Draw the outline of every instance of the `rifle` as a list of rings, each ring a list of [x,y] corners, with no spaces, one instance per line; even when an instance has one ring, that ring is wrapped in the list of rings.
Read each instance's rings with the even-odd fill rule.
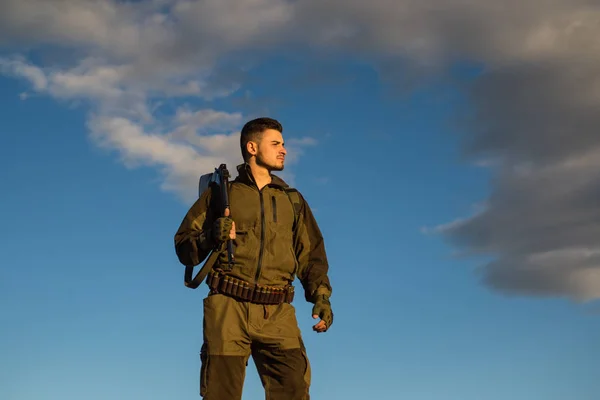
[[[199,197],[210,187],[213,191],[213,201],[216,193],[220,201],[221,215],[226,216],[230,210],[229,197],[228,192],[230,175],[225,164],[221,164],[214,172],[202,175],[199,180],[198,192]],[[206,261],[194,278],[192,280],[193,266],[185,266],[184,283],[186,287],[193,289],[198,287],[212,268],[220,252],[220,249],[213,249]],[[234,261],[233,246],[232,240],[228,239],[226,243],[228,259],[228,266],[231,270]]]

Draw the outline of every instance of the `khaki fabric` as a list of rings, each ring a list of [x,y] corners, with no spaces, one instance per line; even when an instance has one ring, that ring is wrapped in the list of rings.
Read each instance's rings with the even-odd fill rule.
[[[221,294],[212,294],[204,299],[204,341],[201,352],[200,395],[206,400],[236,400],[241,399],[246,368],[249,358],[253,357],[268,400],[310,400],[309,391],[311,376],[310,364],[306,352],[296,318],[295,309],[291,304],[284,303],[280,305],[260,305],[247,302],[242,302]]]
[[[296,192],[300,202],[296,217],[293,204],[286,190],[290,187],[282,180],[273,174],[272,182],[261,190],[257,187],[246,164],[241,164],[238,168],[238,177],[230,183],[229,195],[231,216],[236,226],[236,239],[233,241],[235,264],[229,274],[247,282],[275,286],[284,286],[292,282],[297,275],[304,289],[306,301],[313,302],[317,289],[322,294],[331,295],[331,286],[328,276],[328,264],[323,237],[309,205],[306,200],[300,193]],[[195,266],[201,263],[216,245],[211,232],[214,221],[218,216],[218,199],[213,199],[211,190],[207,189],[188,211],[175,235],[175,247],[177,256],[182,264],[188,266]],[[223,251],[214,268],[226,267],[227,263],[227,253]]]

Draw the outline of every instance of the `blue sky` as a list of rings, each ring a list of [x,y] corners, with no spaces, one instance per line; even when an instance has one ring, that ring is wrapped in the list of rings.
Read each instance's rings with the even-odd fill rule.
[[[503,62],[470,46],[456,47],[457,54],[472,50],[461,59],[431,57],[438,47],[394,59],[384,47],[369,51],[342,41],[327,44],[330,53],[301,44],[277,22],[283,2],[265,1],[267,33],[238,35],[227,30],[225,50],[205,56],[218,63],[199,64],[198,72],[167,71],[168,80],[119,74],[117,65],[141,68],[141,61],[158,55],[101,43],[88,53],[102,59],[83,69],[86,50],[67,23],[39,27],[38,37],[10,26],[5,31],[25,44],[5,47],[0,56],[0,156],[3,187],[0,235],[0,310],[4,324],[0,334],[0,398],[9,400],[128,399],[197,399],[204,285],[195,291],[183,287],[183,267],[177,263],[172,237],[193,199],[197,177],[222,160],[232,167],[239,161],[238,131],[246,120],[261,114],[280,119],[294,159],[284,174],[309,200],[325,237],[333,286],[334,326],[323,336],[312,332],[311,306],[298,296],[295,305],[313,368],[312,398],[444,400],[593,400],[600,391],[596,376],[600,323],[594,301],[600,294],[594,272],[594,249],[570,222],[571,208],[560,202],[563,219],[548,217],[564,228],[546,252],[536,250],[549,240],[544,230],[533,230],[532,242],[519,242],[527,250],[520,254],[506,238],[536,224],[521,204],[535,204],[535,193],[520,188],[521,200],[505,206],[496,199],[512,199],[510,189],[521,180],[509,163],[532,162],[537,178],[547,176],[531,148],[491,139],[492,133],[510,126],[493,118],[516,115],[504,100],[497,65],[503,65],[515,75],[526,73],[509,65],[520,51],[503,49]],[[476,268],[486,265],[487,259],[454,257],[457,250],[487,255],[489,249],[500,258],[514,261],[487,269],[489,279],[482,282]],[[265,398],[254,366],[250,363],[243,399]],[[207,90],[175,97],[175,86],[196,78]],[[560,177],[592,178],[588,169],[557,171],[556,187],[570,188]],[[8,12],[25,19],[36,1],[12,2]],[[464,126],[457,121],[482,109],[491,121]],[[487,152],[466,152],[465,134],[481,139]],[[241,36],[258,44],[259,56],[238,49]],[[475,214],[486,203],[487,211],[463,225],[443,225]],[[398,85],[403,76],[425,77],[404,91]],[[480,166],[464,154],[486,161],[498,155],[501,166]],[[363,25],[371,22],[343,12],[340,17]],[[588,248],[585,265],[570,250]],[[232,85],[237,88],[216,98],[206,98]],[[383,22],[386,13],[385,2],[375,2]],[[173,64],[189,67],[189,60],[174,56]],[[68,17],[47,9],[50,21]],[[547,189],[543,207],[558,191]],[[283,32],[281,42],[273,43],[272,32]],[[107,16],[92,7],[99,23]],[[582,126],[569,137],[586,136]],[[550,135],[540,146],[561,139]],[[546,126],[532,119],[527,127]],[[127,27],[128,19],[109,26]],[[562,237],[570,231],[579,242]],[[133,15],[147,15],[135,5]],[[527,264],[549,254],[541,264]],[[482,42],[497,43],[483,33]],[[561,167],[558,155],[549,162]],[[67,56],[64,48],[79,51]],[[557,15],[548,8],[549,21]],[[513,102],[525,101],[512,93]]]

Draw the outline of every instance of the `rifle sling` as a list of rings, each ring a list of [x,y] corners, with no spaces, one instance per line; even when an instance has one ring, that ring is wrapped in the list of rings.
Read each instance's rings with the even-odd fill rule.
[[[206,261],[194,278],[192,280],[192,276],[194,267],[192,266],[185,266],[184,281],[185,286],[191,289],[196,289],[200,285],[212,268],[216,261],[220,253],[219,250],[214,249],[211,253]]]

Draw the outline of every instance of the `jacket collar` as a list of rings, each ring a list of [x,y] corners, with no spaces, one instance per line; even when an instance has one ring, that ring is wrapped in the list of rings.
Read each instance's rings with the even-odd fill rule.
[[[238,175],[235,180],[236,181],[252,186],[256,186],[250,167],[248,163],[244,163],[237,166]],[[270,174],[271,178],[271,183],[267,186],[274,186],[282,188],[288,188],[289,186],[284,180],[273,174]]]

